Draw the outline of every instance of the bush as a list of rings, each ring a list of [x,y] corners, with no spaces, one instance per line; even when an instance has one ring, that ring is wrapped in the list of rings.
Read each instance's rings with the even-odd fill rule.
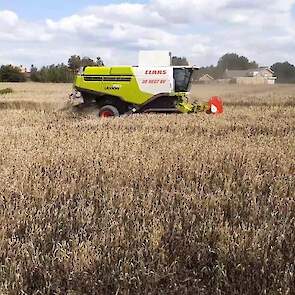
[[[54,83],[65,83],[72,82],[74,77],[74,75],[71,71],[66,65],[62,64],[57,64],[59,65],[55,65],[45,66],[38,70],[36,68],[32,68],[31,71],[31,80],[35,82],[40,82],[47,83],[45,82]]]
[[[18,67],[15,67],[11,65],[2,65],[0,69],[0,82],[24,82],[26,81],[26,77],[25,76]]]
[[[10,88],[6,88],[4,89],[0,89],[0,95],[3,95],[13,93],[13,90]]]

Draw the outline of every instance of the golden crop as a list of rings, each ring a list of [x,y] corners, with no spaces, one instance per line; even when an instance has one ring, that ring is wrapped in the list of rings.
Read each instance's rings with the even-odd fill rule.
[[[0,294],[257,294],[294,294],[295,222],[295,86],[254,87],[222,86],[194,86],[193,93],[203,101],[213,95],[223,96],[225,103],[225,114],[221,116],[195,115],[144,115],[98,120],[94,116],[77,114],[63,108],[71,85],[26,83],[22,84],[0,84],[0,89],[10,87],[15,91],[0,98]]]

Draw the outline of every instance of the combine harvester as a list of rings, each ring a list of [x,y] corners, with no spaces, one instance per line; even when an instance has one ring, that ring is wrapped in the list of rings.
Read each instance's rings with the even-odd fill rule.
[[[223,112],[223,105],[221,99],[217,97],[213,97],[206,103],[190,103],[188,97],[191,85],[192,75],[197,68],[186,66],[171,66],[171,53],[164,51],[141,51],[139,55],[139,66],[118,66],[106,67],[88,66],[83,68],[78,74],[75,79],[73,92],[70,96],[71,100],[82,102],[75,107],[81,108],[95,106],[96,114],[99,117],[110,117],[124,115],[130,115],[136,113],[192,113],[205,112],[209,114],[219,114]]]

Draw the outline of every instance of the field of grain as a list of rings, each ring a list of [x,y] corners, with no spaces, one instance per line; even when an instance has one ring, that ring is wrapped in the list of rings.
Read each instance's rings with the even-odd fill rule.
[[[211,294],[294,294],[295,226],[295,86],[254,87],[224,86],[193,86],[193,95],[205,101],[212,95],[221,95],[225,102],[225,112],[223,116],[193,115],[139,115],[122,118],[98,120],[90,115],[76,114],[65,108],[67,96],[72,85],[26,83],[22,84],[0,84],[0,88],[12,87],[14,93],[0,96],[0,294]]]

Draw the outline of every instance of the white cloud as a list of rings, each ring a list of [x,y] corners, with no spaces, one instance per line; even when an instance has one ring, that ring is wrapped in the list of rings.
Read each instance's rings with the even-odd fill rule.
[[[95,30],[97,26],[98,26],[102,25],[104,21],[98,17],[94,15],[74,15],[69,17],[63,18],[59,21],[55,22],[49,19],[47,20],[46,21],[47,28],[52,31],[56,31],[70,33],[75,33],[79,32]]]
[[[48,64],[65,61],[72,54],[88,55],[94,58],[99,54],[108,63],[133,64],[137,63],[137,52],[141,49],[170,49],[174,54],[187,56],[194,65],[216,64],[218,57],[227,52],[237,52],[264,64],[270,64],[279,60],[288,60],[295,63],[295,57],[293,53],[295,49],[295,41],[294,16],[291,11],[295,4],[295,0],[189,0],[151,0],[145,4],[139,3],[127,3],[91,6],[72,15],[56,20],[47,19],[42,22],[25,21],[12,11],[5,10],[0,12],[0,63],[11,62],[25,64]]]
[[[154,9],[153,5],[150,4],[123,3],[119,4],[112,4],[104,6],[93,6],[86,9],[85,12],[87,14],[94,14],[97,16],[102,15],[104,19],[115,23],[119,22],[120,23],[128,23],[137,25],[141,25],[149,27],[159,26],[164,25],[169,23],[160,15],[158,11]]]
[[[4,44],[9,48],[14,49],[15,44],[20,45],[24,42],[29,42],[42,41],[46,42],[50,40],[51,36],[46,30],[44,24],[39,25],[38,23],[30,22],[32,23],[22,21],[14,12],[6,10],[0,12],[0,49],[1,51]]]
[[[6,27],[6,28],[13,27],[18,21],[18,17],[14,12],[7,10],[2,10],[4,11],[0,11],[0,28],[2,28],[2,29]]]

